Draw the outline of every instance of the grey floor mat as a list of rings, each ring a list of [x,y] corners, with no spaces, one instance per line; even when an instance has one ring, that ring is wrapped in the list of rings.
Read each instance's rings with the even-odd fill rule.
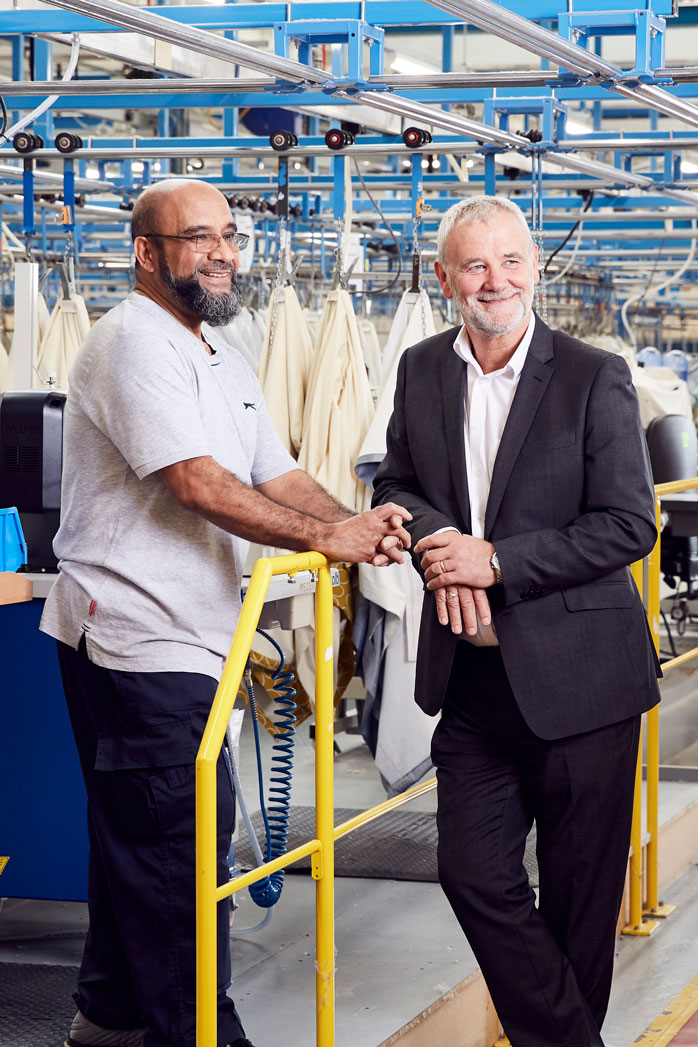
[[[437,882],[436,851],[437,838],[436,819],[433,813],[396,810],[356,830],[337,842],[335,850],[335,876]],[[288,850],[315,837],[315,808],[298,806],[291,809]],[[235,854],[236,863],[248,866],[257,865],[244,829],[241,825],[240,838],[236,843]],[[535,837],[532,833],[527,843],[524,863],[532,883],[537,886],[537,868],[535,856]],[[335,808],[335,825],[359,815],[358,810]],[[259,843],[264,851],[264,832],[262,816],[259,812],[252,817]],[[289,872],[307,872],[310,868],[310,858],[289,866]]]
[[[72,995],[76,988],[78,968],[55,965],[0,962],[0,1044],[4,1047],[62,1047],[75,1011]]]

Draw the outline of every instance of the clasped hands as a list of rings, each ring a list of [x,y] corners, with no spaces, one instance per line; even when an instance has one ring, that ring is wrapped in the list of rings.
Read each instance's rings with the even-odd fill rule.
[[[488,599],[485,589],[495,583],[495,574],[490,562],[495,547],[490,543],[469,535],[463,535],[455,530],[447,530],[423,537],[415,546],[414,553],[422,554],[421,563],[428,589],[435,591],[437,617],[442,625],[450,625],[452,632],[459,634],[464,630],[469,635],[476,635],[478,627],[478,616],[483,625],[491,624],[491,613]]]

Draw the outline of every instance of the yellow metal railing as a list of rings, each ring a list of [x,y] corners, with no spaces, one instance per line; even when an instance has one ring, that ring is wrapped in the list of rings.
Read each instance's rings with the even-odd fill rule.
[[[634,935],[649,935],[658,925],[659,918],[667,917],[676,906],[660,904],[658,878],[658,848],[659,826],[658,804],[659,788],[659,706],[646,713],[646,846],[644,854],[644,885],[643,878],[642,788],[642,742],[639,747],[631,839],[631,854],[629,864],[629,921],[622,933]],[[655,485],[655,508],[658,536],[654,548],[645,559],[632,565],[633,577],[644,600],[655,649],[659,653],[660,585],[660,550],[661,544],[660,521],[662,495],[698,488],[698,477]],[[663,674],[698,655],[698,646],[662,664]]]
[[[237,627],[196,760],[196,914],[197,936],[197,1047],[217,1047],[217,968],[216,915],[218,903],[234,892],[311,854],[312,874],[316,881],[316,955],[317,1043],[330,1047],[334,1042],[334,926],[333,661],[332,582],[326,558],[319,553],[304,553],[257,560],[243,605]],[[315,595],[316,737],[316,839],[220,887],[216,875],[216,764],[272,575],[295,573],[302,570],[318,572]]]
[[[315,552],[257,560],[196,761],[197,1047],[217,1047],[217,960],[216,919],[217,905],[229,895],[310,855],[316,887],[316,1047],[334,1047],[334,843],[349,832],[436,788],[435,777],[335,827],[333,786],[334,752],[332,583],[327,559]],[[315,597],[316,838],[219,887],[216,876],[216,764],[272,575],[294,574],[302,569],[318,573]],[[658,903],[658,832],[659,720],[657,707],[646,714],[647,750],[647,798],[643,893],[642,786],[642,744],[639,745],[629,868],[629,923],[623,930],[626,934],[647,935],[675,908]],[[633,576],[644,600],[655,647],[659,652],[659,626],[660,536],[648,557],[632,565]],[[698,487],[698,478],[655,486],[658,533],[661,495]],[[664,672],[698,655],[698,647],[663,664]]]

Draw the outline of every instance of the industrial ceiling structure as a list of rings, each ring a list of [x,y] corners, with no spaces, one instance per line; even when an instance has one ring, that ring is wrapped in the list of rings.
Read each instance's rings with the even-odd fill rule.
[[[124,293],[130,274],[129,209],[143,185],[182,173],[211,180],[225,192],[242,226],[255,233],[247,262],[250,281],[271,282],[282,252],[300,287],[314,289],[345,278],[353,260],[352,289],[380,312],[410,281],[430,279],[438,221],[445,208],[468,193],[506,193],[520,205],[535,232],[544,271],[538,306],[555,321],[627,336],[632,343],[698,348],[698,66],[690,64],[698,42],[698,3],[669,0],[358,0],[273,2],[126,3],[121,0],[0,0],[0,51],[5,119],[0,141],[0,200],[3,234],[3,301],[8,306],[13,260],[30,257],[47,265],[68,257],[89,304],[101,310]]]

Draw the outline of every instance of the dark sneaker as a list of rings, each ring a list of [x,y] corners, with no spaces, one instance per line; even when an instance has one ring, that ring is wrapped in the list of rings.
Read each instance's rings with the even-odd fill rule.
[[[89,1021],[79,1010],[73,1019],[69,1034],[65,1041],[65,1047],[143,1047],[143,1029],[119,1030],[107,1029]],[[239,1041],[243,1046],[245,1041]]]

